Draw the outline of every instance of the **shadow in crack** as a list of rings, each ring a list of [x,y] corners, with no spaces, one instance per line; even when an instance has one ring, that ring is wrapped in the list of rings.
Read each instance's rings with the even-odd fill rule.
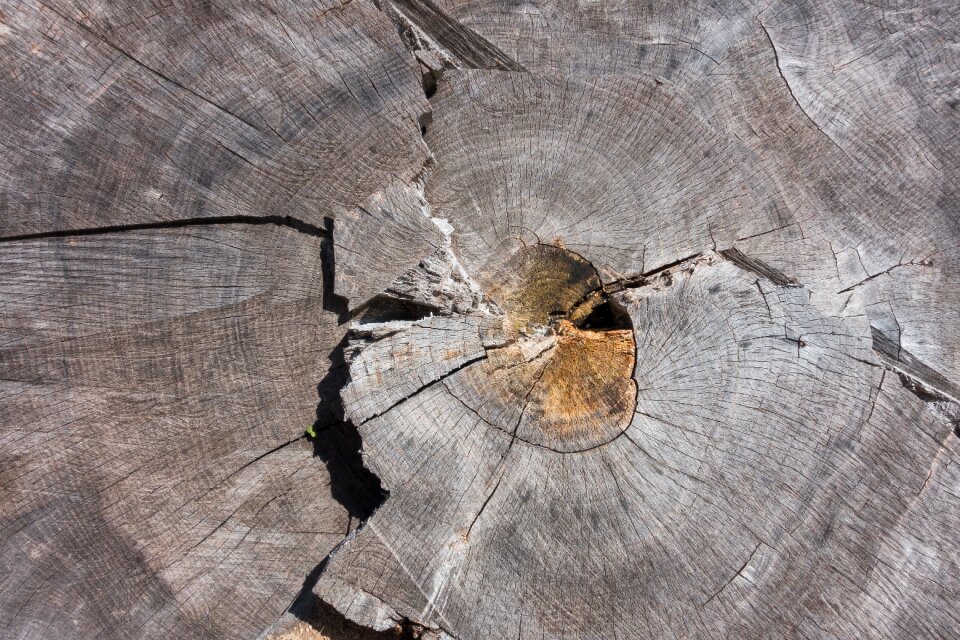
[[[621,330],[633,330],[633,323],[629,315],[623,307],[613,303],[609,300],[604,300],[602,303],[595,306],[588,316],[578,323],[579,328],[594,331]]]
[[[317,410],[317,419],[313,427],[314,455],[324,461],[330,475],[332,497],[346,508],[351,517],[364,521],[383,503],[387,496],[379,478],[364,466],[361,453],[362,441],[357,428],[351,423],[344,420],[344,413],[340,392],[349,379],[349,368],[345,360],[344,353],[349,339],[345,337],[330,354],[330,368],[317,387],[319,399]]]
[[[324,310],[336,313],[339,326],[350,320],[352,315],[348,307],[347,300],[335,293],[335,248],[333,239],[334,223],[330,217],[324,217],[324,231],[326,235],[321,244],[321,265],[323,280],[323,290],[324,294],[323,305]]]
[[[346,335],[330,353],[328,371],[317,386],[318,400],[316,419],[311,431],[314,455],[325,463],[330,477],[330,489],[332,497],[345,508],[351,518],[363,522],[384,502],[388,494],[383,488],[380,479],[364,466],[361,452],[362,442],[359,432],[353,424],[344,420],[344,410],[340,393],[349,380],[349,368],[344,355],[350,339]],[[313,591],[329,560],[329,555],[305,577],[303,584],[288,612],[298,620],[291,629],[283,631],[272,637],[307,638],[371,638],[404,636],[363,635],[371,632],[351,623],[316,596]],[[326,218],[327,237],[322,246],[322,262],[324,285],[324,309],[337,314],[339,325],[349,321],[352,316],[344,299],[334,293],[334,248],[332,240],[333,222]],[[338,631],[332,636],[328,628],[332,624]],[[324,635],[315,634],[316,629],[323,629]]]
[[[386,494],[378,477],[364,467],[361,454],[362,440],[356,427],[344,420],[344,411],[340,392],[349,380],[349,368],[344,357],[349,339],[345,336],[330,353],[327,373],[317,386],[318,400],[315,423],[312,428],[314,455],[324,461],[330,475],[332,497],[346,508],[351,517],[364,520],[385,500]],[[341,325],[352,317],[345,300],[334,293],[335,256],[332,238],[334,221],[325,217],[325,230],[328,236],[322,246],[322,262],[324,286],[324,309],[336,313]]]
[[[361,454],[362,442],[357,428],[344,420],[344,411],[340,392],[349,380],[349,368],[344,358],[349,338],[345,336],[332,351],[329,356],[330,363],[326,374],[317,386],[318,402],[315,422],[312,429],[314,450],[314,455],[324,461],[330,475],[332,497],[346,508],[351,517],[364,521],[385,500],[386,494],[378,477],[364,467]],[[328,235],[322,246],[322,262],[324,286],[324,309],[336,313],[340,324],[349,320],[351,316],[345,300],[334,293],[335,258],[333,240],[333,220],[325,218],[325,230]]]
[[[320,599],[314,598],[310,602],[304,601],[302,610],[294,612],[296,619],[270,638],[274,640],[403,640],[421,638],[421,629],[407,621],[401,621],[393,629],[378,632],[350,621],[333,607]]]
[[[344,507],[352,519],[357,519],[362,524],[386,500],[388,493],[383,489],[380,479],[364,466],[362,458],[362,440],[358,430],[352,423],[344,421],[344,413],[340,392],[349,379],[349,370],[344,354],[349,339],[345,336],[329,356],[331,366],[317,388],[319,399],[312,439],[315,455],[326,464],[330,478],[331,496]],[[350,622],[315,595],[313,591],[329,560],[329,555],[307,575],[299,592],[288,610],[301,624],[273,637],[346,639],[365,638],[405,638],[402,628],[395,634],[378,634]],[[315,634],[316,630],[322,630],[324,635]]]

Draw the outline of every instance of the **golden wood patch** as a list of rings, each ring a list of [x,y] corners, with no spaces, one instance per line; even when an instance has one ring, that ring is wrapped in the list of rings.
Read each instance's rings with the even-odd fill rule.
[[[635,360],[635,342],[628,316],[617,311],[607,299],[595,267],[578,255],[561,247],[537,245],[520,250],[487,278],[488,295],[504,310],[506,331],[516,339],[511,345],[491,352],[489,361],[464,377],[468,379],[466,401],[489,419],[524,440],[567,451],[591,447],[615,437],[629,425],[635,405],[636,385],[632,377]]]

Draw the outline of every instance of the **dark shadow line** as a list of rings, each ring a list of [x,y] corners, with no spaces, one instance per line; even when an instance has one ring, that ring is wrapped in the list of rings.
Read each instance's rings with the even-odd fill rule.
[[[0,243],[42,239],[76,237],[148,230],[185,228],[194,226],[239,224],[254,225],[272,225],[289,227],[299,232],[316,237],[328,237],[329,231],[289,216],[265,216],[235,215],[218,217],[190,218],[177,220],[123,225],[112,225],[90,228],[58,230],[0,237]]]

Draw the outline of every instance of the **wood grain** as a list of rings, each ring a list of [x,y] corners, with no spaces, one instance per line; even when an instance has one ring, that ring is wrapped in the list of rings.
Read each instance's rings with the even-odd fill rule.
[[[427,108],[416,69],[383,14],[365,2],[329,6],[319,3],[269,2],[147,4],[130,2],[75,3],[16,3],[3,11],[1,108],[8,128],[0,173],[0,234],[7,236],[63,230],[239,215],[293,217],[320,228],[336,207],[355,207],[395,175],[411,181],[427,158],[415,123]]]
[[[0,628],[6,637],[118,637],[145,636],[228,637],[255,635],[290,603],[317,561],[345,536],[351,516],[331,495],[329,472],[302,434],[317,419],[317,385],[331,365],[327,355],[342,337],[334,314],[323,310],[321,239],[281,227],[221,225],[0,243],[0,336],[0,403],[3,427],[0,524],[4,570],[0,586]]]
[[[845,0],[627,2],[392,0],[132,3],[29,0],[0,8],[0,110],[6,121],[0,172],[0,637],[400,638],[946,638],[960,636],[960,447],[960,57],[960,10],[947,0],[870,4]]]

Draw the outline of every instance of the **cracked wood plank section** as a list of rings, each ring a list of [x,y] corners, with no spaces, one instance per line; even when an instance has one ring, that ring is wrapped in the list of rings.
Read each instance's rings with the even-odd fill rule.
[[[543,378],[544,363],[530,373],[486,359],[468,365],[359,425],[366,462],[391,495],[356,536],[330,557],[315,592],[351,619],[384,631],[400,618],[456,638],[564,636],[607,638],[639,632],[656,637],[682,630],[689,635],[749,637],[824,627],[853,631],[858,607],[871,612],[870,628],[882,636],[921,622],[929,630],[952,629],[952,615],[932,602],[921,619],[902,607],[889,614],[863,595],[871,591],[878,553],[894,544],[889,532],[924,491],[953,429],[918,398],[886,376],[874,352],[874,338],[865,316],[829,315],[812,304],[810,292],[757,261],[735,253],[684,261],[612,296],[629,314],[636,342],[636,408],[626,429],[583,447],[569,433],[536,416],[537,428],[553,435],[549,443],[519,436],[517,426],[528,413],[524,400]],[[935,562],[899,576],[908,592],[936,578],[946,594],[956,594],[960,585]],[[595,373],[580,368],[590,387],[610,384]],[[532,298],[518,308],[527,321]],[[615,412],[605,411],[607,424],[613,429]],[[576,406],[576,390],[565,401]]]
[[[331,477],[302,432],[317,418],[317,385],[330,364],[326,356],[342,337],[334,314],[324,310],[320,239],[282,226],[220,225],[14,242],[0,244],[0,421],[3,425],[0,482],[0,553],[5,569],[0,584],[0,633],[5,637],[234,637],[255,635],[290,604],[307,572],[347,533],[350,514],[330,494]]]
[[[178,2],[173,5],[33,0],[0,9],[0,108],[9,121],[0,170],[0,566],[0,637],[225,637],[452,640],[668,637],[954,637],[960,635],[960,447],[960,135],[959,11],[944,0],[892,5],[820,0],[635,2],[384,0]]]
[[[415,63],[407,56],[388,18],[366,2],[354,2],[332,13],[319,2],[183,2],[165,6],[122,2],[80,3],[61,1],[17,3],[4,8],[4,34],[0,40],[0,108],[7,126],[0,169],[0,236],[184,219],[239,216],[291,216],[320,228],[336,207],[355,207],[394,176],[412,180],[427,157],[415,123],[427,108]]]

